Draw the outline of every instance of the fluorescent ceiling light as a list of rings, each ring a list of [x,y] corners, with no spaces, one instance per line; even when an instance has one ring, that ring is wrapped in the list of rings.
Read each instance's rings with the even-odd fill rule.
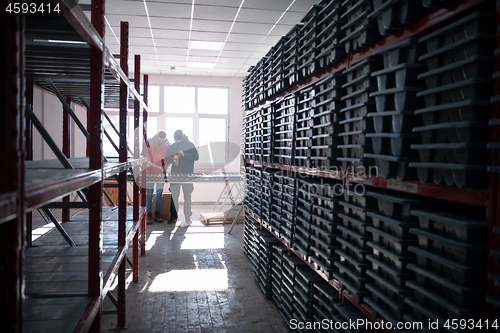
[[[218,50],[217,51],[222,49],[224,43],[223,42],[203,41],[190,41],[189,44],[189,48],[192,49],[214,50]]]
[[[78,41],[62,40],[46,40],[49,42],[54,43],[58,43],[75,44],[88,44],[84,41]]]
[[[215,67],[215,63],[211,63],[195,62],[188,62],[187,65],[187,67],[194,68],[213,68]]]

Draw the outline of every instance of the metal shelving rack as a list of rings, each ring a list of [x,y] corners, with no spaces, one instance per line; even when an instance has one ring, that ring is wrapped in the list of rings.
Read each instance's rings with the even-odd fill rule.
[[[250,160],[246,159],[244,164],[253,165],[261,169],[270,168],[282,170],[292,173],[298,172],[302,174],[342,180],[345,188],[351,183],[368,185],[380,189],[386,189],[409,193],[427,197],[486,208],[486,215],[488,239],[488,251],[500,248],[499,236],[494,233],[500,224],[499,197],[499,188],[500,182],[497,173],[489,173],[489,186],[483,189],[450,187],[444,185],[428,184],[417,181],[399,181],[395,179],[385,179],[374,176],[360,177],[350,172],[333,172],[325,169],[294,166],[286,164]],[[345,59],[279,94],[253,107],[258,109],[264,105],[268,105],[311,86],[335,73],[340,72],[370,57],[373,52],[434,29],[470,11],[489,1],[487,0],[457,0],[445,7],[438,9],[405,28],[354,54],[349,53]],[[374,317],[367,303],[359,304],[344,290],[340,290],[340,302],[348,301],[354,305],[372,321],[380,321]],[[280,240],[279,235],[274,232],[272,227],[254,215],[246,208],[244,213],[249,215]],[[499,274],[500,268],[497,260],[489,254],[488,265],[488,271]],[[487,281],[487,295],[498,295],[500,287],[491,281]],[[330,278],[318,271],[314,270],[331,285],[339,291],[338,281]],[[499,159],[497,151],[493,150],[490,161],[490,165],[499,165]],[[498,314],[492,306],[486,305],[486,315],[495,318]],[[500,108],[499,103],[493,103],[494,111],[493,118],[500,118]],[[494,128],[492,132],[492,140],[496,142],[500,140],[498,130]],[[289,252],[295,253],[299,258],[304,259],[299,251],[291,248],[284,243],[287,247]],[[500,24],[500,5],[497,0],[497,24]],[[496,95],[500,95],[500,88],[497,83],[494,87]],[[496,71],[500,63],[499,56],[496,54]],[[308,261],[304,260],[310,267],[315,269]],[[252,110],[247,113],[246,117],[252,114]],[[497,42],[500,46],[497,34]]]
[[[13,332],[47,331],[100,332],[102,304],[114,280],[118,278],[117,326],[125,327],[125,260],[129,246],[133,246],[133,280],[138,281],[139,230],[141,230],[141,252],[145,255],[145,207],[139,208],[139,186],[135,184],[133,194],[134,204],[128,213],[126,205],[126,192],[127,171],[133,168],[137,173],[145,159],[139,156],[139,135],[145,135],[144,121],[147,117],[147,105],[139,93],[140,69],[140,57],[136,56],[134,85],[128,78],[128,24],[122,21],[121,60],[119,65],[104,43],[104,0],[93,0],[92,5],[84,8],[92,13],[90,21],[76,0],[56,0],[38,3],[60,9],[60,14],[53,13],[49,21],[41,14],[18,14],[1,11],[3,30],[0,41],[3,50],[1,70],[2,113],[0,136],[2,159],[0,163],[0,268],[1,296],[0,317],[6,331]],[[62,168],[60,160],[30,161],[33,123],[27,118],[33,102],[33,84],[65,96],[64,109],[69,113],[68,102],[72,101],[87,108],[87,130],[77,119],[73,118],[88,139],[87,158],[66,159],[71,168]],[[31,247],[29,213],[79,190],[85,190],[88,201],[78,204],[88,207],[88,212],[77,214],[79,222],[68,222],[68,228],[75,226],[88,237],[84,247]],[[120,100],[119,160],[104,159],[102,149],[103,132],[102,121],[106,100],[115,103]],[[45,264],[54,257],[59,265],[53,277],[56,285],[63,286],[65,282],[75,282],[73,277],[57,280],[55,274],[71,272],[72,267],[78,267],[77,287],[43,290],[44,283],[26,281],[28,265]],[[102,208],[103,180],[119,175],[119,207],[115,209]],[[129,96],[134,100],[134,122],[135,132],[133,157],[128,157],[126,127]],[[68,155],[69,133],[64,131],[64,153]],[[25,293],[42,287],[39,299],[35,292],[27,299]],[[143,131],[139,132],[141,107],[143,111]],[[38,314],[38,321],[29,321],[31,314]],[[111,239],[112,245],[103,245],[105,239]],[[147,96],[147,75],[143,82]],[[61,43],[48,42],[49,39],[61,40]],[[48,250],[52,251],[49,256],[41,253]],[[110,218],[113,222],[103,221]]]

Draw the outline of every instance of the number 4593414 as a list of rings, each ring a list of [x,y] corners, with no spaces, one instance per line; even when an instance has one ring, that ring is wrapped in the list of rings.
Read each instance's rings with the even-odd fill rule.
[[[493,329],[497,330],[499,328],[498,319],[491,320],[487,319],[448,319],[443,326],[448,329],[455,330],[476,329],[480,329],[478,330],[485,329],[483,330]]]
[[[5,10],[7,12],[16,14],[21,13],[25,14],[48,13],[46,14],[55,13],[59,13],[61,12],[59,3],[55,4],[49,3],[51,2],[45,3],[31,3],[23,2],[21,3],[8,3],[8,4]]]

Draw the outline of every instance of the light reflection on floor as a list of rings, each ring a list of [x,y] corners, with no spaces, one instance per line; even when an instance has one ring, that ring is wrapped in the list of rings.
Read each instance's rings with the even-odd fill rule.
[[[192,270],[174,270],[164,273],[158,274],[151,283],[147,291],[154,292],[186,291],[220,290],[228,289],[228,277],[226,269],[196,269]]]
[[[194,225],[187,227],[184,233],[184,239],[180,247],[181,250],[187,250],[210,249],[219,249],[224,248],[224,227],[220,226],[213,226]]]

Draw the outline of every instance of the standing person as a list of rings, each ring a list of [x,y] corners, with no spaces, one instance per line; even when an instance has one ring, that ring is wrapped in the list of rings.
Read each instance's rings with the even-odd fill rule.
[[[183,134],[182,130],[177,130],[174,134],[174,144],[168,149],[166,160],[172,165],[171,170],[171,174],[190,174],[194,173],[194,162],[199,159],[199,154],[194,144],[189,141],[187,136]],[[184,207],[185,223],[187,224],[191,223],[191,193],[193,192],[194,188],[192,183],[171,183],[170,188],[175,206],[176,210],[178,211],[179,202],[178,201],[181,187],[183,192],[184,200]]]
[[[153,137],[147,140],[145,149],[143,149],[142,155],[148,157],[148,166],[146,171],[150,177],[154,173],[156,177],[159,177],[161,181],[156,183],[152,182],[148,182],[146,186],[146,200],[147,220],[147,224],[152,224],[153,218],[152,210],[153,202],[153,193],[156,184],[156,199],[155,206],[154,221],[161,223],[163,222],[160,213],[162,202],[162,197],[166,176],[167,164],[165,160],[168,150],[171,145],[166,136],[165,131],[161,131]],[[177,216],[172,200],[170,210],[171,217]]]

